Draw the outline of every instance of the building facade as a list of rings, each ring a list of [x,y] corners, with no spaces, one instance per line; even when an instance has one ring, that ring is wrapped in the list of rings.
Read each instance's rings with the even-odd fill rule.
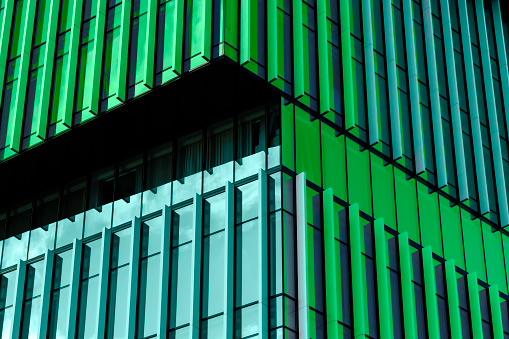
[[[509,338],[509,150],[509,11],[501,0],[0,0],[0,225],[0,338]]]

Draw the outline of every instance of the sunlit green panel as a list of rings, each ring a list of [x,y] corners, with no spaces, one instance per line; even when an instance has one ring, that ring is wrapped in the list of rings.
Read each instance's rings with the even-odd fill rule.
[[[121,6],[121,12],[119,33],[119,37],[118,60],[118,77],[116,80],[118,85],[118,91],[116,94],[116,98],[122,102],[126,102],[127,78],[128,67],[129,45],[129,41],[131,17],[131,0],[123,0]]]
[[[393,166],[389,165],[384,165],[382,159],[376,156],[371,156],[371,169],[372,179],[373,201],[373,217],[378,218],[383,217],[385,224],[395,230],[397,229],[396,214],[396,209],[394,191]]]
[[[51,84],[54,66],[55,51],[56,43],[55,43],[59,11],[58,10],[59,0],[48,0],[46,8],[48,9],[49,13],[45,16],[45,20],[49,20],[49,24],[46,35],[46,47],[44,51],[44,64],[42,76],[42,84],[40,88],[39,104],[34,103],[34,117],[33,121],[37,123],[37,127],[36,136],[41,139],[45,139],[46,136],[49,110],[50,97],[52,86]]]
[[[371,0],[362,0],[363,31],[364,45],[363,44],[365,59],[365,78],[367,98],[368,125],[369,127],[369,143],[374,144],[379,141],[378,126],[377,95],[376,83],[375,66],[373,43],[372,15],[371,4]]]
[[[479,40],[479,49],[480,53],[484,79],[485,95],[490,129],[491,149],[493,156],[493,165],[495,177],[499,217],[499,221],[503,227],[509,224],[509,220],[507,196],[502,160],[500,140],[500,134],[498,130],[497,109],[495,101],[492,72],[491,67],[492,67],[486,29],[486,25],[483,2],[479,2],[476,6]]]
[[[300,98],[305,94],[304,59],[305,52],[304,47],[303,36],[304,32],[302,24],[303,24],[303,9],[302,0],[293,0],[292,3],[293,43],[294,83],[294,98]]]
[[[480,221],[477,219],[472,220],[470,213],[462,209],[460,210],[465,248],[468,249],[465,253],[466,267],[467,272],[476,272],[481,280],[487,281],[486,270],[481,229]]]
[[[37,3],[36,0],[27,0],[25,6],[26,8],[23,19],[24,25],[24,31],[22,34],[22,40],[21,49],[22,47],[20,66],[20,75],[17,84],[18,88],[16,97],[14,98],[15,104],[14,108],[11,114],[14,114],[13,124],[9,126],[11,139],[6,141],[6,146],[8,141],[11,151],[20,152],[21,134],[27,89],[29,67],[31,52],[31,46],[33,34],[36,8]]]
[[[235,61],[237,61],[237,56],[238,48],[237,44],[238,38],[238,20],[239,0],[224,0],[224,20],[225,28],[224,32],[225,42],[225,55]]]
[[[488,224],[481,222],[486,259],[486,263],[488,279],[488,283],[492,285],[496,284],[501,292],[507,294],[507,283],[505,270],[501,269],[504,265],[504,255],[502,247],[501,234],[500,232],[493,233],[491,228]]]
[[[211,22],[210,17],[212,13],[210,8],[212,0],[200,0],[194,1],[188,0],[186,10],[186,27],[183,29],[187,30],[189,40],[185,46],[188,46],[184,54],[190,56],[189,66],[190,70],[196,68],[202,65],[210,59],[210,38],[211,40],[210,28]],[[234,48],[237,49],[236,40],[235,41]],[[235,35],[235,39],[237,39],[237,35]]]
[[[332,188],[334,192],[334,195],[345,201],[347,200],[346,167],[345,144],[345,136],[335,137],[335,130],[326,124],[321,124],[321,131],[322,153],[321,157],[323,172],[323,184],[325,188]]]
[[[445,271],[446,287],[448,302],[448,307],[449,321],[451,332],[453,338],[460,338],[462,334],[461,322],[459,306],[458,287],[457,281],[456,270],[454,259],[451,259],[445,262]]]
[[[359,205],[356,203],[349,206],[349,216],[350,250],[351,259],[352,281],[353,316],[353,333],[354,337],[363,336],[369,332],[366,327],[365,312],[365,293],[364,288],[365,274],[363,274],[363,264],[361,250],[361,227],[359,219]]]
[[[15,3],[12,1],[6,1],[5,6],[2,11],[0,11],[1,26],[0,35],[0,79],[4,79],[7,62],[8,43],[9,41],[12,22],[13,4]],[[0,87],[0,99],[2,99],[3,89],[3,81]]]
[[[445,156],[444,142],[442,124],[438,79],[437,70],[437,62],[435,58],[434,31],[430,1],[425,1],[422,6],[423,16],[423,24],[427,61],[429,83],[430,101],[432,119],[433,131],[434,151],[436,166],[436,174],[438,187],[442,187],[447,185],[447,180]]]
[[[427,246],[422,249],[423,270],[425,295],[426,307],[426,313],[428,325],[428,333],[429,337],[434,338],[440,338],[439,319],[436,291],[435,270],[433,260],[431,246]]]
[[[443,256],[442,240],[440,222],[440,212],[439,210],[437,193],[434,192],[430,194],[426,185],[419,182],[417,184],[417,189],[419,205],[419,217],[421,228],[421,241],[423,246],[431,246],[433,252],[441,256]]]
[[[319,120],[310,121],[308,113],[296,106],[295,109],[295,113],[296,153],[296,172],[306,172],[307,179],[321,187],[321,172],[320,145]]]
[[[415,165],[416,173],[422,173],[425,169],[424,143],[423,141],[421,115],[419,100],[418,77],[416,60],[415,41],[413,25],[412,4],[412,0],[402,0],[405,32],[406,46],[408,69],[409,91],[410,108],[412,120],[413,144],[415,159]]]
[[[162,40],[157,49],[163,49],[159,52],[162,56],[162,60],[158,61],[160,69],[162,70],[162,84],[177,77],[177,73],[173,71],[174,66],[175,50],[177,50],[175,29],[176,21],[175,23],[176,13],[176,5],[179,1],[169,1],[160,6],[159,13],[164,12],[164,17],[160,19],[159,26],[163,32],[158,31],[159,39]]]
[[[462,35],[462,42],[465,64],[465,76],[468,93],[470,119],[472,128],[472,136],[474,148],[476,175],[478,185],[480,212],[484,214],[489,212],[489,204],[483,151],[480,127],[480,123],[477,102],[477,95],[471,46],[470,31],[468,22],[469,20],[467,10],[466,0],[458,0],[458,12]]]
[[[408,232],[408,237],[412,240],[420,244],[420,238],[418,214],[417,197],[415,183],[415,179],[411,179],[407,180],[404,173],[398,170],[394,170],[395,184],[396,206],[398,230],[400,232]]]
[[[470,310],[472,329],[472,334],[474,338],[483,338],[481,314],[479,295],[479,287],[476,272],[467,274],[468,295]]]
[[[500,297],[499,290],[497,285],[491,285],[489,288],[489,300],[491,317],[493,329],[494,338],[504,338],[502,316],[500,302]]]
[[[277,78],[278,52],[277,53],[278,45],[278,15],[277,0],[266,0],[267,2],[267,66],[267,81],[272,82]]]
[[[284,99],[281,99],[281,117],[282,121],[281,132],[282,147],[284,151],[282,154],[282,164],[292,170],[295,170],[295,135],[294,112],[294,108],[293,104],[284,105]]]
[[[449,207],[449,200],[439,195],[441,219],[444,250],[444,257],[446,260],[454,258],[457,266],[465,270],[465,263],[463,247],[463,238],[461,230],[461,224],[459,207],[457,206]]]
[[[319,93],[320,103],[319,108],[321,115],[330,111],[329,75],[330,76],[328,57],[328,51],[327,32],[327,5],[326,0],[317,0],[316,11],[317,9],[317,17],[318,61]]]
[[[401,286],[402,306],[405,338],[413,339],[417,338],[417,330],[415,314],[415,299],[413,294],[412,271],[412,264],[408,240],[408,233],[404,232],[399,234],[398,241],[400,265],[401,277]]]
[[[97,5],[96,22],[94,35],[95,45],[91,59],[91,66],[92,70],[90,96],[90,106],[88,112],[83,112],[82,120],[86,121],[93,115],[99,114],[99,101],[101,81],[101,75],[105,36],[106,12],[106,0],[99,0]]]
[[[251,31],[251,0],[241,0],[241,13],[240,36],[240,64],[244,65],[250,62],[251,56]]]
[[[150,0],[148,4],[147,13],[147,27],[145,39],[146,41],[146,55],[147,55],[145,68],[146,72],[145,79],[145,85],[149,88],[154,88],[154,66],[155,60],[156,38],[156,33],[158,10],[158,0]]]
[[[375,247],[377,283],[377,291],[379,303],[379,311],[378,311],[380,322],[380,335],[382,339],[391,337],[391,328],[390,297],[390,292],[387,274],[386,242],[385,235],[384,222],[384,218],[377,218],[374,223],[374,239]]]
[[[348,1],[340,1],[341,31],[342,62],[343,71],[344,95],[345,105],[344,103],[345,111],[345,129],[348,130],[355,127],[356,121],[355,117],[354,104],[355,101],[353,87],[349,85],[353,83],[352,57],[352,53],[350,41],[351,34],[350,21],[350,6]]]
[[[360,152],[358,143],[346,138],[347,152],[348,194],[349,202],[355,202],[359,204],[360,210],[372,216],[371,191],[370,169],[369,158],[370,155],[368,151]]]
[[[94,70],[95,62],[94,64],[95,48],[95,41],[92,41],[80,48],[80,66],[77,70],[78,74],[76,88],[77,93],[76,94],[75,111],[77,112],[91,109],[91,99],[93,94],[94,78]],[[86,121],[86,117],[82,117],[82,122]],[[96,20],[91,19],[95,24]]]

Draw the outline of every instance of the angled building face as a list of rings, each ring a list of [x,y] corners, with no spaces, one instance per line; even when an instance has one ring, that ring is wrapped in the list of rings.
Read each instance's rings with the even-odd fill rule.
[[[509,232],[508,194],[509,188],[508,122],[509,116],[509,16],[503,0],[258,0],[0,0],[0,281],[0,338],[509,338]]]

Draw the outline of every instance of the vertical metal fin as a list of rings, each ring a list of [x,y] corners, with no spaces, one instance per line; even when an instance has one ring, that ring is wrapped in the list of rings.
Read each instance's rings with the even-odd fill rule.
[[[131,240],[131,263],[129,267],[129,282],[127,308],[128,315],[127,332],[127,338],[132,339],[136,338],[137,310],[137,302],[139,278],[140,254],[142,227],[141,220],[136,216],[133,221]]]
[[[376,260],[376,270],[377,292],[379,303],[378,309],[380,322],[380,335],[381,339],[389,339],[392,333],[391,332],[390,293],[389,284],[387,276],[387,268],[386,247],[387,245],[385,235],[385,227],[383,218],[377,218],[374,223],[375,256]]]
[[[13,304],[14,306],[14,312],[12,324],[11,335],[11,339],[18,339],[20,336],[23,306],[24,302],[25,283],[26,275],[26,261],[20,260],[18,266],[18,271],[16,287]]]
[[[296,176],[296,196],[297,218],[296,240],[297,246],[297,263],[298,311],[299,333],[299,338],[309,338],[309,322],[308,301],[308,297],[307,293],[308,289],[307,272],[307,241],[306,232],[307,228],[306,193],[306,175],[304,172]]]
[[[470,310],[472,326],[472,334],[474,338],[483,338],[482,325],[482,320],[481,316],[479,294],[477,274],[474,272],[467,275],[468,295]]]
[[[225,266],[225,273],[226,271],[224,292],[225,298],[225,306],[224,325],[226,338],[234,338],[234,327],[235,323],[234,308],[235,268],[235,249],[234,245],[235,237],[235,189],[233,183],[227,181],[226,188],[226,217],[225,240],[225,251],[226,255]]]
[[[69,307],[69,315],[68,338],[74,338],[76,334],[76,330],[78,313],[79,291],[80,287],[81,267],[82,252],[83,248],[82,241],[76,238],[73,243],[72,265],[71,276],[70,290]]]
[[[106,321],[107,309],[108,295],[110,263],[111,241],[111,230],[108,228],[104,228],[102,232],[102,238],[101,249],[102,259],[100,264],[99,281],[99,299],[97,316],[98,332],[98,338],[104,338],[106,333]]]
[[[269,338],[269,290],[268,285],[269,281],[268,272],[268,204],[268,181],[266,171],[260,169],[258,173],[259,197],[259,216],[258,220],[259,224],[258,235],[258,241],[260,245],[260,249],[258,261],[258,275],[260,280],[259,289],[259,299],[260,307],[258,308],[259,312],[260,330],[260,338]]]
[[[52,281],[53,273],[54,255],[54,251],[48,250],[45,255],[46,262],[45,269],[44,278],[44,282],[42,294],[42,300],[41,319],[39,333],[39,339],[46,339],[47,337],[49,315],[50,313],[50,303],[52,296]]]
[[[438,309],[436,291],[436,284],[433,259],[432,254],[432,250],[430,246],[425,246],[422,251],[423,270],[424,282],[424,288],[426,304],[426,311],[428,327],[428,335],[432,338],[440,338],[440,333]]]
[[[203,204],[202,197],[197,193],[194,199],[194,237],[192,243],[192,260],[193,266],[191,284],[190,331],[190,339],[198,339],[200,335],[200,317],[201,295],[201,269],[202,247],[202,233],[203,229],[202,225],[203,217]]]

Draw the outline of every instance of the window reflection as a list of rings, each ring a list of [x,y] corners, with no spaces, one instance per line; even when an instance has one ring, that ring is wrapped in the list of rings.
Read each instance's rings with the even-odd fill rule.
[[[70,284],[72,264],[72,250],[67,251],[54,256],[54,263],[52,287],[52,292],[50,304],[50,310],[48,332],[48,338],[53,339],[66,337],[68,333],[69,313]]]
[[[11,271],[11,272],[4,274],[0,277],[0,328],[2,328],[2,338],[9,338],[12,326],[13,316],[13,303],[14,295],[16,287],[16,283],[17,271]]]
[[[42,289],[44,281],[44,275],[43,277],[45,261],[40,261],[27,266],[23,308],[22,314],[21,333],[20,338],[26,339],[31,338],[36,338],[39,333],[40,322],[42,315]]]

